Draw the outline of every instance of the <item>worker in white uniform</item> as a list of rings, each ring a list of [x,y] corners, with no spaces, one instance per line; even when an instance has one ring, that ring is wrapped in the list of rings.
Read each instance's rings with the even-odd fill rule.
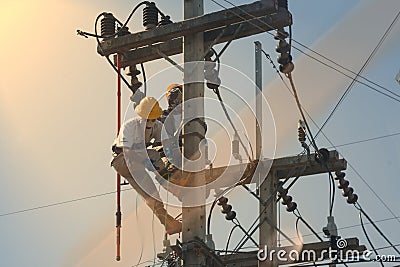
[[[120,175],[126,178],[139,195],[144,199],[146,203],[153,211],[156,216],[165,227],[166,231],[170,235],[181,232],[182,228],[182,224],[167,213],[162,202],[158,191],[153,181],[147,172],[146,168],[154,171],[152,163],[150,159],[159,158],[159,155],[151,155],[151,153],[159,153],[153,150],[146,149],[152,139],[156,142],[161,142],[161,135],[162,123],[156,120],[162,115],[162,111],[156,99],[152,97],[144,97],[136,107],[135,111],[139,116],[126,121],[123,125],[118,136],[114,150],[115,156],[111,164]]]

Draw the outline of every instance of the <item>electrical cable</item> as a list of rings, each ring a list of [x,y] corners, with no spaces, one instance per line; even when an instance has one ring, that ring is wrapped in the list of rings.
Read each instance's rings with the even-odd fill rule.
[[[347,266],[345,265],[350,264],[365,263],[369,263],[374,262],[371,260],[360,259],[356,260],[343,262],[336,262],[318,263],[309,264],[311,263],[300,264],[292,265],[289,266],[296,267],[303,267],[320,266],[325,266],[333,264],[339,265],[340,264]],[[390,261],[393,262],[400,262],[400,261],[396,260],[397,261]],[[393,266],[396,267],[398,266]]]
[[[278,205],[278,230],[279,228],[278,235],[278,239],[277,241],[278,247],[281,247],[281,229],[280,231],[281,225],[281,207],[282,206]]]
[[[141,65],[142,74],[143,78],[144,90],[144,96],[148,95],[147,94],[147,81],[145,71],[144,65],[143,63],[139,64]]]
[[[27,212],[41,209],[50,207],[62,205],[66,204],[80,201],[90,199],[104,196],[114,194],[116,193],[116,191],[112,191],[110,192],[102,193],[94,195],[83,197],[65,201],[58,202],[50,204],[39,206],[33,208],[29,208],[6,213],[0,214],[0,217],[3,217]],[[131,190],[134,188],[128,188],[126,189],[122,189],[121,191]]]
[[[364,82],[357,80],[355,81],[362,85],[363,85],[372,90],[391,99],[395,101],[400,102],[400,99],[398,99],[390,95],[379,90]],[[323,65],[336,71],[337,72],[350,79],[354,79],[355,78],[351,76],[327,64],[320,60],[301,51],[303,54],[313,59]],[[400,95],[397,94],[393,92],[388,89],[385,90],[396,96],[400,97]],[[295,49],[299,51],[301,50]]]
[[[317,153],[319,153],[319,150],[317,146],[314,138],[312,134],[309,126],[306,119],[303,111],[302,106],[298,97],[296,89],[290,72],[286,75],[288,79],[289,79],[296,102],[298,108],[305,124],[313,145],[313,146]],[[333,191],[335,190],[335,184],[333,178],[333,177],[330,172],[330,180],[329,187],[330,191],[329,202],[330,202],[329,209],[330,216],[332,216],[332,212],[334,203],[334,195]],[[269,59],[270,59],[269,55],[263,50],[261,50],[265,56]],[[290,187],[294,184],[299,177],[295,177],[297,178],[291,183]],[[277,69],[272,60],[270,60],[273,65],[275,69]],[[281,79],[283,80],[282,76],[280,75]]]
[[[32,208],[25,209],[11,212],[0,214],[0,217],[8,216],[16,214],[21,213],[37,210],[54,206],[62,205],[70,203],[89,199],[108,195],[117,193],[115,192],[117,191],[113,191],[111,192],[103,193],[90,196],[64,201],[45,205]],[[400,217],[396,216],[396,217],[389,218],[375,221],[373,222],[382,222],[396,219],[400,219]],[[337,229],[339,230],[356,227],[360,225],[354,225],[346,227],[340,228]],[[129,188],[125,189],[120,190],[122,191],[133,190],[131,189],[133,188]],[[178,217],[182,214],[178,214],[175,218],[175,219],[180,218]],[[293,184],[292,182],[287,188],[289,189]]]
[[[276,67],[270,56],[262,49],[261,50],[261,51],[266,57],[269,60],[273,67],[277,72],[284,84],[289,90],[294,97],[296,101],[296,103],[301,115],[306,126],[312,142],[314,148],[318,153],[318,148],[315,142],[314,138],[312,134],[309,126],[303,112],[303,108],[298,97],[297,92],[290,72],[287,76],[290,82],[292,89],[291,91],[288,85],[287,85],[282,76]]]
[[[337,230],[344,230],[353,228],[361,226],[360,224],[354,224],[356,225],[352,225],[344,227],[337,228]],[[396,218],[388,218],[374,221],[375,223],[380,222],[384,222],[397,219],[398,217]],[[311,236],[314,234],[306,234],[302,236],[305,237]],[[392,248],[392,246],[390,246],[381,248],[380,249]],[[371,223],[366,222],[368,223],[364,223],[364,225],[367,225]],[[396,245],[393,246],[397,247],[400,246],[400,244]],[[323,232],[318,232],[318,234],[323,234]],[[296,237],[290,237],[291,239]],[[379,250],[378,248],[377,250]]]
[[[130,85],[128,81],[119,73],[117,68],[114,64],[110,59],[108,56],[104,56],[105,54],[103,49],[101,46],[100,40],[98,36],[97,35],[97,26],[99,18],[104,14],[102,13],[97,16],[95,22],[95,29],[96,39],[97,43],[102,55],[103,55],[114,70],[119,76],[121,78],[128,88],[130,88]]]
[[[395,18],[380,39],[378,43],[373,50],[357,74],[347,88],[340,98],[336,105],[320,128],[316,135],[316,137],[318,136],[321,131],[326,125],[332,117],[340,105],[342,103],[353,87],[357,78],[365,69],[377,52],[385,40],[392,29],[393,26],[397,21],[400,15],[400,12],[398,12]]]
[[[379,228],[373,221],[370,217],[364,210],[358,202],[357,201],[354,205],[354,207],[362,213],[368,220],[377,231],[385,240],[400,256],[400,250],[396,248],[393,244]]]
[[[248,231],[245,230],[241,225],[238,219],[236,218],[235,217],[236,223],[238,226],[243,232],[253,243],[254,244],[256,245],[254,246],[258,246],[258,243],[250,236],[252,235],[249,235]]]
[[[126,26],[130,20],[133,15],[137,10],[140,6],[145,4],[147,5],[151,3],[148,1],[143,1],[135,6],[128,17],[125,22],[120,28],[119,30],[112,35],[108,36],[106,36],[98,35],[97,30],[97,23],[95,23],[95,34],[90,33],[79,30],[77,30],[78,35],[81,35],[87,38],[87,36],[94,37],[97,39],[100,38],[106,38],[104,37],[111,38],[116,37]],[[108,13],[104,12],[102,13],[100,13],[97,18],[98,18]],[[121,25],[122,23],[117,19],[113,16],[116,21]],[[162,11],[157,10],[160,12]]]
[[[394,217],[398,219],[397,220],[400,224],[400,220],[390,208],[383,200],[367,182],[355,168],[347,161],[347,163],[349,166],[357,175],[364,183],[373,193],[377,198]],[[344,157],[344,156],[330,140],[323,131],[320,131],[328,142],[330,143],[331,147],[332,147],[338,152],[340,156]],[[262,49],[262,51],[268,60],[269,59],[274,69],[278,70],[268,54],[264,51]],[[313,123],[317,128],[317,129],[321,129],[318,125],[312,118],[305,108],[303,107],[304,110]],[[293,93],[283,79],[283,78],[279,72],[277,72],[286,87],[293,96]],[[400,134],[400,133],[396,133],[396,134],[379,137],[366,140],[366,141],[380,139],[378,138],[383,138],[392,136]],[[359,141],[362,142],[364,141]],[[354,142],[357,143],[359,142]]]
[[[293,91],[297,106],[304,122],[307,129],[308,133],[311,138],[311,141],[316,153],[319,153],[319,150],[317,146],[314,138],[305,116],[298,96],[297,93],[291,73],[289,73],[286,75],[289,80]]]
[[[155,215],[153,211],[152,214],[152,224],[151,222],[152,235],[153,251],[153,267],[155,264],[156,256],[156,252],[155,235],[154,227]],[[156,206],[153,206],[153,210],[155,207]]]
[[[144,247],[143,244],[143,238],[142,231],[139,231],[140,241],[140,245],[141,249],[140,250],[140,254],[138,262],[135,266],[139,266],[142,259]],[[139,224],[138,215],[138,210],[139,194],[136,195],[135,204],[135,215],[136,223]]]
[[[274,191],[262,204],[264,207],[262,211],[261,210],[258,216],[251,225],[249,230],[250,232],[251,237],[254,233],[264,221],[259,221],[260,217],[261,219],[261,214],[265,211],[276,197],[279,188],[276,188]],[[238,251],[247,241],[248,239],[247,237],[243,237],[238,243],[239,244],[235,247],[234,251]],[[285,179],[281,184],[282,187],[288,180],[289,180],[291,176],[297,168],[293,168],[288,174],[288,175]],[[250,231],[252,228],[253,230]],[[277,201],[279,201],[278,198]]]
[[[242,16],[231,10],[229,11],[238,17],[242,19],[242,22],[247,22],[257,28],[261,30],[266,32],[268,34],[273,35],[273,34],[267,31],[258,25],[255,24],[250,21],[254,19],[255,19],[259,21],[261,23],[267,26],[268,26],[269,29],[273,27],[264,21],[252,15],[246,11],[228,1],[224,0],[224,1],[229,3],[233,6],[240,9],[243,12],[252,17],[251,19],[247,19]],[[303,54],[332,69],[351,79],[355,78],[347,74],[314,57],[306,53],[300,49],[294,46],[290,46],[297,50]],[[355,81],[373,90],[394,100],[400,102],[400,100],[393,97],[371,86],[364,82],[357,80]],[[214,0],[210,0],[213,2],[226,10],[228,10],[228,8],[226,7]],[[392,94],[397,95],[388,89],[384,89]],[[339,66],[340,66],[344,69],[347,69],[346,68],[337,63],[334,63]],[[363,78],[368,81],[370,80],[360,76],[359,77]],[[298,43],[300,42],[298,42],[293,39],[294,42]],[[312,52],[314,50],[308,49]],[[384,88],[383,86],[379,86],[379,87]]]
[[[279,188],[276,188],[274,191],[262,204],[264,206],[263,210],[261,210],[258,216],[254,221],[250,227],[249,232],[251,228],[250,236],[254,233],[263,222],[259,221],[261,217],[261,215],[269,206],[276,197],[277,191],[278,193]],[[247,237],[243,237],[235,248],[237,251],[246,243],[248,239]],[[282,187],[288,180],[289,180],[291,176],[297,168],[293,168],[288,174],[288,175],[285,179],[281,184]],[[279,202],[279,198],[275,200]],[[296,176],[295,180],[299,178],[297,177]],[[293,185],[293,184],[294,183],[290,184]]]
[[[334,188],[334,186],[332,186],[332,182],[331,181],[330,176],[328,176],[329,188],[329,216],[332,216],[332,211],[333,207],[332,200],[333,196],[332,191],[333,190],[332,187]]]
[[[254,158],[254,153],[252,145],[249,139],[248,135],[244,134],[245,137],[248,143],[250,150],[252,158]]]
[[[207,220],[207,234],[210,234],[211,232],[211,218],[212,212],[219,198],[220,198],[226,194],[231,190],[237,186],[239,185],[243,185],[243,182],[248,179],[248,176],[247,176],[243,178],[242,179],[231,186],[225,189],[216,196],[210,208],[209,214]]]
[[[319,241],[323,242],[323,240],[318,234],[311,226],[311,225],[306,222],[308,221],[305,221],[305,220],[301,215],[298,209],[296,207],[297,215],[294,211],[293,213],[297,218],[301,220],[306,227],[316,236]]]
[[[116,184],[117,190],[116,188],[117,193],[116,197],[117,202],[116,221],[116,261],[120,261],[121,256],[120,255],[120,236],[122,219],[121,206],[121,176],[117,171],[116,178]],[[120,71],[121,73],[121,66],[120,55],[118,52],[117,57],[117,112],[117,137],[118,137],[121,126],[121,76]]]
[[[400,132],[392,134],[390,134],[376,137],[362,140],[356,141],[351,142],[339,145],[336,145],[336,149],[338,147],[350,146],[349,145],[357,144],[365,142],[373,141],[375,140],[382,139],[395,136],[400,135]],[[329,147],[332,148],[334,147]]]
[[[391,248],[393,247],[391,246],[386,246],[384,247],[376,248],[377,251],[380,250]],[[400,244],[396,244],[396,245],[393,246],[396,247],[400,246]]]
[[[227,254],[230,240],[234,230],[238,227],[238,225],[234,223],[235,224],[232,228],[229,234],[226,245],[225,250],[225,254]]]
[[[357,75],[357,73],[348,68],[345,67],[337,63],[329,58],[318,52],[300,43],[293,39],[293,43],[294,42],[298,44],[304,48],[312,52],[326,60],[339,67],[353,74],[353,75]],[[400,95],[396,93],[381,85],[380,85],[373,81],[363,76],[359,75],[358,76],[358,77],[382,89],[387,92],[392,94],[395,96],[400,97]],[[328,65],[327,64],[328,67],[333,69],[344,75],[349,78],[351,78],[351,77]],[[315,58],[312,58],[322,64],[324,64],[324,63]],[[299,50],[301,53],[305,53],[303,51]],[[359,82],[361,81],[356,81]]]
[[[219,88],[215,88],[217,89],[213,89],[214,93],[216,94],[219,101],[224,112],[225,116],[230,124],[233,130],[234,130],[234,134],[237,135],[238,139],[246,154],[246,155],[251,163],[252,159],[247,149],[239,135],[235,125],[234,124],[226,108],[220,92]],[[218,66],[218,73],[220,64],[219,58],[217,58]],[[209,49],[214,52],[215,55],[217,55],[215,50],[213,48]]]
[[[286,234],[279,228],[268,219],[268,217],[266,217],[265,216],[264,221],[277,231],[279,235],[281,235],[286,238],[286,240],[290,242],[293,246],[296,246],[297,245],[294,241],[289,238],[287,234]],[[279,210],[280,209],[280,205],[278,205]]]
[[[335,189],[336,191],[335,182],[333,176],[331,172],[328,172],[328,173],[330,180],[330,186],[331,184],[330,188],[331,188],[330,192],[332,193],[330,202],[330,206],[329,213],[331,217],[333,213],[333,209],[335,200]],[[328,168],[327,165],[326,167]]]
[[[364,234],[367,240],[374,252],[377,257],[379,257],[379,255],[374,246],[368,235],[366,230],[364,224],[363,225],[362,214],[360,210],[359,215],[360,223]],[[384,267],[384,266],[382,262],[382,260],[380,260],[380,265],[383,267]]]
[[[333,197],[331,201],[332,205],[331,204],[330,214],[333,207],[334,195],[333,196]],[[392,214],[393,216],[394,214],[390,209],[383,201],[383,200],[380,201],[384,203],[384,204],[389,210]],[[268,57],[266,53],[265,52],[264,50],[264,55],[266,55],[267,57],[268,59]],[[329,140],[329,139],[327,140],[333,145]],[[271,62],[273,65],[272,59]],[[313,120],[314,124],[315,124],[315,123]],[[362,179],[362,180],[366,181],[363,179]],[[281,78],[283,81],[282,77]],[[324,135],[326,138],[325,134]],[[349,165],[351,166],[350,163]],[[320,130],[319,132],[321,132]]]

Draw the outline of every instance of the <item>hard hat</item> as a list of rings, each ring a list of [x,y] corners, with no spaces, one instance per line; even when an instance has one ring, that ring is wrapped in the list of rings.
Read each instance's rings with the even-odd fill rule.
[[[158,101],[153,97],[144,97],[140,102],[137,106],[136,105],[135,112],[141,117],[147,119],[155,119],[159,118],[162,114],[162,110],[159,105]]]
[[[169,99],[169,96],[172,94],[170,93],[178,92],[182,93],[183,87],[182,85],[178,84],[172,84],[168,86],[166,90],[166,98]]]

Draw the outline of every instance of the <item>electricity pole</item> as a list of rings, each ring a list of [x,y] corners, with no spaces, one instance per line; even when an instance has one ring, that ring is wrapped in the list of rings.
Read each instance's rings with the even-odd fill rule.
[[[196,135],[190,133],[201,132],[197,127],[201,127],[198,122],[190,120],[204,117],[204,102],[203,98],[204,94],[204,71],[203,64],[198,63],[204,61],[204,50],[203,31],[184,35],[183,40],[184,76],[183,105],[183,120],[185,124],[183,130],[183,170],[186,170],[186,162],[192,160],[198,160],[198,158],[193,158],[194,155],[198,155],[201,139]],[[190,244],[196,238],[204,240],[206,227],[205,194],[205,190],[196,190],[196,195],[185,195],[183,200],[182,217],[183,228],[182,231],[182,240],[184,245],[182,251],[184,266],[205,266],[205,259],[204,255],[199,255],[195,253]],[[184,20],[199,16],[204,14],[203,0],[184,0]],[[200,186],[205,184],[205,177],[204,173],[200,173],[194,177],[196,185]],[[205,162],[200,160],[195,167],[202,170],[205,166]],[[195,202],[198,206],[188,207],[188,202],[192,203]],[[191,99],[195,99],[196,103],[188,103]],[[186,197],[192,198],[190,201],[184,198]]]
[[[197,120],[204,118],[204,57],[209,48],[214,45],[276,29],[281,29],[292,24],[292,17],[287,8],[278,8],[278,0],[264,0],[219,11],[204,15],[203,0],[184,0],[184,21],[172,23],[147,29],[144,31],[105,39],[98,45],[98,52],[103,56],[109,56],[117,53],[121,55],[120,67],[122,68],[162,58],[173,63],[169,56],[183,53],[184,68],[183,113],[183,169],[170,176],[178,180],[191,174],[190,182],[192,186],[198,187],[216,179],[224,173],[237,178],[245,168],[247,172],[246,178],[253,176],[247,162],[241,165],[219,167],[205,170],[205,161],[199,160],[199,145],[204,137],[198,134],[204,131],[203,124]],[[257,121],[256,126],[256,155],[260,166],[269,165],[271,167],[266,178],[260,185],[260,204],[259,245],[274,249],[277,245],[277,228],[276,189],[280,181],[289,177],[305,176],[346,169],[346,160],[340,159],[337,151],[330,151],[326,164],[322,165],[315,159],[315,154],[280,158],[272,160],[268,165],[262,157],[262,135],[261,128],[262,118],[261,93],[262,87],[261,44],[256,42],[256,85],[258,90],[256,104]],[[275,260],[258,261],[257,251],[247,253],[237,253],[226,256],[217,255],[214,250],[205,244],[206,220],[205,204],[206,192],[198,189],[196,194],[183,197],[182,217],[183,223],[181,246],[176,245],[174,250],[183,260],[185,266],[210,266],[208,259],[212,261],[211,266],[243,266],[274,267],[288,263]],[[329,241],[309,244],[304,244],[304,248],[320,251],[329,247]],[[348,239],[349,248],[365,249],[358,245],[358,239]],[[198,171],[187,170],[187,166],[193,166],[192,160],[197,162],[193,165]],[[259,177],[258,181],[266,177]],[[274,201],[265,201],[270,198]]]

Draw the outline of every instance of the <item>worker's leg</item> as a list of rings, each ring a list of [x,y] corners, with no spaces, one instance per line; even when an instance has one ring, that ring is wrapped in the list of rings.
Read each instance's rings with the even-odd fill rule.
[[[128,181],[138,194],[142,197],[145,202],[147,206],[149,206],[160,221],[165,227],[168,234],[172,234],[179,233],[182,228],[182,224],[167,213],[167,212],[164,208],[164,204],[160,200],[161,198],[158,191],[151,178],[147,173],[143,167],[143,164],[132,163],[132,160],[127,166],[124,154],[122,153],[115,157],[111,164],[118,173],[122,176],[128,180]],[[128,171],[132,168],[136,168],[133,174],[137,177],[140,177],[140,182],[138,179],[134,179],[130,171]],[[136,182],[139,181],[140,185]],[[141,158],[140,156],[135,158]]]

